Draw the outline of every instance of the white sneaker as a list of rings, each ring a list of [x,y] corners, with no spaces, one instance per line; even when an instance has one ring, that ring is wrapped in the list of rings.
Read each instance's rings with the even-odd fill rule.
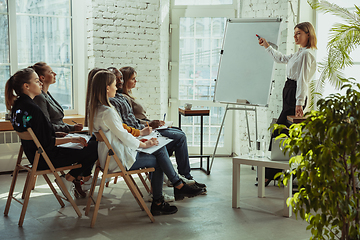
[[[163,193],[164,201],[167,202],[171,202],[175,201],[175,200],[174,196],[171,196],[165,193]],[[152,202],[153,200],[153,196],[151,193],[149,194],[148,195],[144,197],[144,200],[148,202]]]
[[[90,189],[91,188],[92,180],[93,182],[93,177],[91,176],[89,180],[85,182],[83,181],[81,181],[81,187],[84,192]],[[99,186],[101,182],[102,178],[97,177],[99,178],[97,178],[96,186]],[[105,182],[105,184],[111,180],[110,178],[107,178]]]
[[[189,185],[191,185],[195,184],[195,180],[190,180],[181,175],[179,175],[180,179],[186,184]]]
[[[70,194],[70,196],[74,199],[75,199],[74,192],[74,183],[70,181],[67,181],[64,175],[61,175],[60,178],[63,182],[66,188]],[[61,191],[65,197],[66,197],[65,193],[61,186],[60,185],[57,181],[57,179],[55,179],[55,182],[58,186]]]

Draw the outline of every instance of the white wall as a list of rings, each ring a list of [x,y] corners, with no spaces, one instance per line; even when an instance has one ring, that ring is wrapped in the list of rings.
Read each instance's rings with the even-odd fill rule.
[[[130,1],[120,0],[88,0],[87,22],[88,36],[88,66],[89,70],[95,67],[101,67],[106,68],[112,66],[118,68],[126,66],[133,66],[137,72],[137,86],[133,93],[147,108],[147,113],[151,119],[159,118],[167,110],[168,78],[167,63],[169,48],[169,36],[168,32],[169,14],[169,0],[134,0]]]

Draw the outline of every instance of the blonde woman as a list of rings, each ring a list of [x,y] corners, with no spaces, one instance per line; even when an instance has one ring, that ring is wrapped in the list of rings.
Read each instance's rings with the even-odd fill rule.
[[[283,105],[282,110],[276,124],[282,124],[288,127],[290,126],[287,120],[287,116],[294,115],[301,117],[303,116],[303,109],[306,105],[306,100],[309,83],[315,72],[316,68],[316,61],[313,49],[316,49],[317,40],[314,28],[312,24],[308,22],[303,22],[296,25],[294,29],[294,37],[295,43],[301,47],[299,49],[295,54],[285,55],[271,47],[267,41],[263,38],[259,38],[259,45],[264,46],[266,50],[273,58],[276,62],[287,64],[286,74],[287,76],[287,80],[283,89]],[[282,171],[279,169],[274,169],[266,168],[265,175],[265,185],[267,186],[274,177],[277,172]],[[271,148],[271,141],[270,143],[270,150]]]

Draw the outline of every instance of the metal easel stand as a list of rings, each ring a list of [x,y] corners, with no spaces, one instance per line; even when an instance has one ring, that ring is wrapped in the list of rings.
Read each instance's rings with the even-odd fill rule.
[[[248,135],[248,139],[250,148],[252,147],[251,144],[250,133],[248,117],[247,111],[254,111],[255,113],[255,129],[256,133],[255,134],[256,138],[258,136],[257,119],[257,110],[255,105],[240,105],[244,107],[229,107],[229,104],[226,105],[226,110],[224,115],[217,139],[212,157],[210,167],[210,172],[211,170],[215,156],[215,155],[219,141],[224,124],[228,109],[229,110],[245,110],[247,129]],[[252,108],[246,108],[248,107],[254,107]]]

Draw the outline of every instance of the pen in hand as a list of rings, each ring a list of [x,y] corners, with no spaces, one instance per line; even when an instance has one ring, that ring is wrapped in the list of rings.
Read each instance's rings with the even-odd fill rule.
[[[78,124],[78,123],[73,120],[72,121],[73,123]]]
[[[166,114],[165,112],[163,120],[165,123]]]

